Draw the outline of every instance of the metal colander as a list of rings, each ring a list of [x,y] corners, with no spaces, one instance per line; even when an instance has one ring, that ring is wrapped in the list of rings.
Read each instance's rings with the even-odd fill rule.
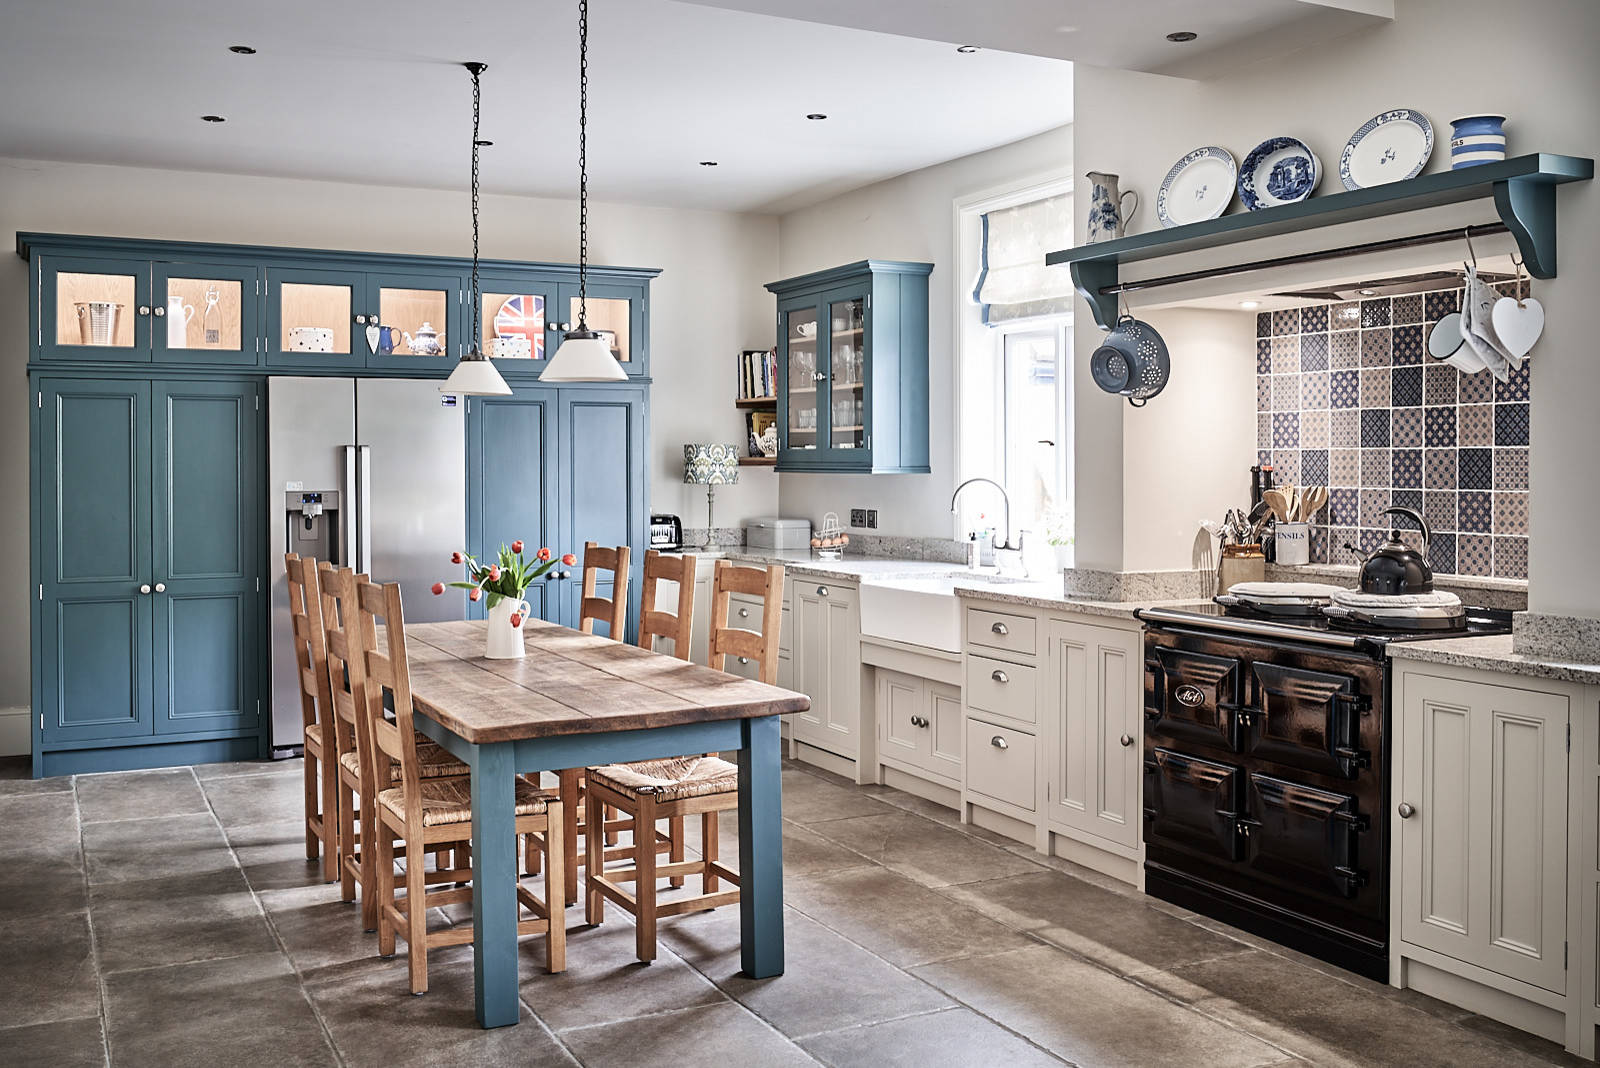
[[[1168,381],[1170,369],[1168,350],[1162,337],[1149,325],[1125,315],[1121,317],[1100,346],[1091,354],[1090,369],[1095,383],[1106,392],[1126,396],[1132,406],[1139,407],[1163,390]]]

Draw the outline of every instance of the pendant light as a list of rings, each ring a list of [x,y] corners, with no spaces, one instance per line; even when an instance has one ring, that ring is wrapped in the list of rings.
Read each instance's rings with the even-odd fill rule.
[[[580,201],[579,313],[577,327],[565,333],[562,342],[540,377],[540,381],[573,382],[627,381],[627,373],[612,355],[608,343],[588,327],[586,320],[587,219],[587,164],[586,139],[588,0],[579,0],[580,51],[580,122],[579,127]]]
[[[439,387],[441,393],[461,395],[509,395],[513,392],[493,364],[480,350],[482,302],[479,279],[479,148],[485,144],[479,137],[481,98],[480,77],[487,65],[478,61],[463,64],[471,74],[473,87],[473,121],[471,165],[472,259],[471,286],[470,345],[450,375]]]

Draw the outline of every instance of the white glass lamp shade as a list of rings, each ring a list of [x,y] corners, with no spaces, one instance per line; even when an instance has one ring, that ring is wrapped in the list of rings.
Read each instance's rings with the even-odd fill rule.
[[[738,448],[735,444],[711,443],[707,444],[684,444],[685,465],[684,484],[703,485],[733,484],[738,481]]]
[[[591,331],[579,329],[566,334],[558,348],[540,376],[540,382],[584,382],[627,381],[626,371],[612,354],[606,341]]]
[[[502,396],[511,394],[512,390],[491,362],[481,354],[474,352],[463,357],[448,377],[439,387],[440,393],[462,395]]]

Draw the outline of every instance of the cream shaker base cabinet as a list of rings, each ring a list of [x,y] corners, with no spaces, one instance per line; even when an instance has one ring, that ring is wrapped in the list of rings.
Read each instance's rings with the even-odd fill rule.
[[[875,710],[879,737],[878,760],[885,764],[958,790],[961,778],[963,724],[960,689],[950,684],[879,667],[874,672]]]
[[[790,583],[793,628],[792,651],[794,688],[811,697],[811,709],[786,717],[793,740],[851,760],[861,759],[861,696],[862,676],[860,631],[856,587],[797,575]]]

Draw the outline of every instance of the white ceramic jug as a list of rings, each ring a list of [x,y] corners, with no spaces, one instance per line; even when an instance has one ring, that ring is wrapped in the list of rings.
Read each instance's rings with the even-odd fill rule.
[[[181,349],[187,347],[187,328],[195,313],[194,305],[186,304],[181,296],[172,294],[168,297],[167,322],[167,349]]]
[[[500,597],[493,606],[488,608],[488,625],[485,657],[491,659],[512,659],[525,657],[525,650],[521,626],[511,626],[510,618],[512,614],[520,614],[522,621],[526,620],[530,613],[530,605],[524,600],[517,600],[507,597]]]
[[[1138,195],[1136,191],[1118,192],[1119,175],[1100,172],[1090,172],[1085,176],[1092,184],[1089,210],[1086,229],[1086,244],[1124,237],[1126,226],[1138,208]],[[1123,211],[1122,201],[1127,195],[1135,198],[1130,206]]]

